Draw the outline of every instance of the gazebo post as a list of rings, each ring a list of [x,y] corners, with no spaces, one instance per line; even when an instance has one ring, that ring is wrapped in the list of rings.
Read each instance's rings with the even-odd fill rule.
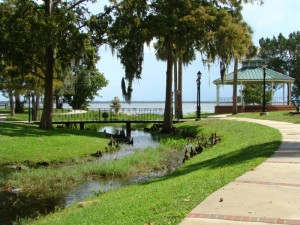
[[[218,83],[216,86],[216,105],[219,106],[220,104],[220,86]]]
[[[283,82],[283,105],[285,105],[285,84]]]
[[[292,104],[291,103],[291,83],[288,83],[289,90],[287,91],[289,91],[288,100],[288,105]]]
[[[274,84],[272,80],[271,86],[272,84],[271,89],[271,105],[275,104],[274,103],[274,89],[273,88]]]
[[[244,107],[244,100],[243,89],[243,85],[241,81],[240,85],[240,89],[241,97],[240,102],[241,100],[241,106]]]

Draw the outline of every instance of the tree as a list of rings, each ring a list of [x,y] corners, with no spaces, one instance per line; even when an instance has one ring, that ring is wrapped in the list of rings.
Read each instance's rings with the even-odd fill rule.
[[[142,0],[133,1],[125,0],[119,2],[113,1],[113,10],[115,18],[110,29],[110,40],[111,46],[117,50],[122,63],[125,68],[125,77],[128,81],[128,88],[124,93],[128,100],[131,96],[132,88],[132,80],[140,78],[142,68],[143,54],[143,47],[144,43],[149,43],[154,40],[160,43],[164,50],[164,56],[167,62],[166,79],[165,109],[163,130],[167,132],[172,131],[172,94],[173,66],[179,51],[188,52],[195,49],[201,53],[206,63],[214,62],[217,57],[223,58],[224,56],[221,52],[221,46],[225,44],[216,41],[216,33],[227,26],[227,21],[235,23],[232,19],[232,12],[241,7],[242,2],[250,2],[248,1],[236,1],[232,0],[218,1],[193,1],[189,0],[183,1],[175,1],[169,0],[165,1],[159,0],[150,2]],[[123,92],[125,85],[123,85]]]
[[[300,38],[300,31],[291,33],[287,38],[280,33],[276,39],[275,35],[272,39],[268,38],[261,38],[259,41],[260,47],[259,56],[265,59],[269,68],[276,71],[290,76],[295,78],[295,80],[292,91],[293,98],[299,98],[300,94],[300,52],[300,44],[299,46]],[[275,88],[279,88],[277,85]]]
[[[182,119],[183,118],[182,97],[183,92],[182,87],[183,86],[182,81],[182,69],[184,65],[187,66],[191,61],[195,60],[195,51],[192,49],[184,49],[180,46],[176,46],[174,50],[176,51],[176,54],[174,58],[174,93],[173,91],[175,106],[175,115],[178,119]],[[167,53],[164,45],[158,41],[154,46],[156,50],[156,56],[158,60],[168,61],[166,57]]]
[[[111,102],[110,106],[114,111],[116,114],[118,113],[121,108],[121,103],[119,98],[118,97],[114,97],[114,98]]]
[[[243,20],[241,12],[242,8],[241,5],[237,5],[236,8],[229,11],[229,14],[220,14],[219,20],[221,24],[220,28],[216,32],[215,38],[217,43],[211,48],[210,46],[210,51],[213,52],[212,56],[215,57],[214,54],[220,57],[220,74],[222,82],[224,78],[227,68],[231,61],[233,61],[234,65],[233,90],[232,96],[233,102],[232,114],[238,114],[237,101],[237,90],[238,68],[238,62],[248,53],[248,49],[253,46],[252,39],[252,30]]]
[[[15,67],[7,64],[6,65],[4,61],[2,64],[2,69],[0,73],[0,90],[9,98],[10,106],[10,115],[15,115],[15,113],[23,113],[24,111],[24,102],[20,100],[20,95],[25,94],[27,93],[26,87],[28,84],[28,80],[29,82],[28,76],[22,75],[20,71]]]
[[[261,84],[246,84],[245,87],[242,92],[243,92],[244,100],[246,104],[254,104],[252,105],[258,104],[262,104],[263,92],[263,88]],[[268,87],[266,91],[266,102],[268,103],[271,101],[272,97],[272,92],[271,87]]]
[[[0,72],[0,89],[3,93],[4,97],[5,95],[9,98],[10,108],[10,115],[13,116],[15,115],[15,108],[14,95],[14,91],[16,88],[16,82],[14,82],[14,78],[13,71],[15,70],[11,70],[2,64],[2,68]]]
[[[300,31],[296,31],[298,32],[294,32],[289,35],[287,48],[289,53],[289,64],[288,62],[289,68],[289,73],[288,73],[290,76],[295,78],[295,81],[293,86],[292,93],[293,98],[299,99],[300,95],[300,43]]]
[[[45,0],[42,2],[15,0],[1,3],[0,25],[1,27],[0,31],[4,38],[1,41],[1,56],[6,61],[16,66],[26,74],[32,73],[44,80],[44,103],[43,114],[40,123],[40,128],[47,129],[52,129],[53,93],[54,91],[53,80],[65,73],[57,73],[57,71],[62,71],[71,66],[76,65],[83,57],[90,62],[89,66],[95,65],[95,54],[91,54],[86,48],[91,35],[88,31],[88,10],[81,4],[87,0],[64,1],[52,0]],[[37,70],[41,71],[42,75],[36,72]]]
[[[107,86],[108,82],[105,78],[102,73],[99,72],[96,68],[90,69],[89,70],[87,66],[81,65],[82,66],[77,66],[74,70],[75,81],[74,94],[72,95],[65,95],[65,99],[66,98],[73,109],[87,109],[88,104],[88,100],[92,101],[95,98],[93,97],[99,95],[96,93],[104,87]]]

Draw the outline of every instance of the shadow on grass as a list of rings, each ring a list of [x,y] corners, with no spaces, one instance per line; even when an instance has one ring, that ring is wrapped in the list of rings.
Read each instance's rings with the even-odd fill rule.
[[[191,173],[202,169],[206,170],[211,169],[211,170],[224,167],[234,166],[240,164],[253,160],[257,158],[267,158],[271,156],[279,147],[281,143],[280,141],[273,141],[275,142],[270,142],[262,144],[250,146],[239,150],[222,155],[218,154],[218,155],[212,158],[205,160],[201,160],[205,153],[200,154],[188,161],[175,171],[168,175],[152,180],[146,182],[143,184],[150,184],[148,183],[158,182],[166,180],[171,179]],[[214,151],[214,149],[211,149],[207,151]]]
[[[100,137],[104,137],[106,136],[102,133],[97,132],[93,131],[81,130],[61,129],[45,130],[40,129],[35,125],[22,124],[12,123],[2,122],[4,123],[0,123],[0,135],[12,137],[31,137],[52,136],[58,136],[71,135],[69,134],[81,136]]]

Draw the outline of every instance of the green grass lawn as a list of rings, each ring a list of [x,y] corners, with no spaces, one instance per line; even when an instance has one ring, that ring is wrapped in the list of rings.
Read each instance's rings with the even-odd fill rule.
[[[295,123],[300,123],[300,114],[294,114],[295,111],[276,111],[272,112],[268,112],[268,114],[266,115],[261,116],[259,112],[251,113],[241,113],[233,116],[236,116],[234,117],[250,118],[266,120],[270,120],[286,122]],[[290,113],[291,112],[293,113]]]
[[[4,108],[0,109],[0,114],[6,114],[6,121],[29,121],[29,109],[27,108],[25,108],[23,113],[17,113],[13,116],[10,115],[10,110],[8,109],[2,109]],[[60,109],[54,109],[54,114],[61,114],[62,112],[66,113],[72,111],[68,109],[63,111]],[[40,118],[42,114],[42,109],[40,109],[38,115],[39,115],[38,118]],[[32,115],[30,115],[30,119],[32,122]]]
[[[8,109],[0,109],[0,114],[5,114],[6,116],[6,121],[28,121],[29,118],[27,109],[26,108],[24,113],[18,113],[14,115],[16,116],[10,116],[10,110]]]
[[[35,221],[26,221],[31,224],[103,224],[107,225],[158,224],[177,224],[184,218],[186,214],[213,192],[235,179],[237,177],[254,168],[275,152],[281,142],[281,135],[277,130],[267,127],[252,123],[220,120],[203,120],[199,122],[189,122],[176,125],[180,128],[198,131],[197,132],[199,136],[203,133],[208,134],[215,132],[222,138],[222,142],[187,161],[179,168],[171,174],[142,183],[107,192],[89,199],[79,205],[75,204],[65,209],[39,219]],[[176,146],[176,139],[170,136],[163,139],[171,146]],[[146,154],[139,159],[150,157]]]
[[[49,131],[39,129],[36,125],[5,123],[0,123],[0,140],[1,144],[0,149],[0,164],[11,163],[9,162],[21,163],[27,160],[34,162],[48,161],[46,162],[56,161],[73,160],[95,152],[99,150],[104,151],[108,141],[103,134],[86,130],[84,131],[65,129],[56,129]]]

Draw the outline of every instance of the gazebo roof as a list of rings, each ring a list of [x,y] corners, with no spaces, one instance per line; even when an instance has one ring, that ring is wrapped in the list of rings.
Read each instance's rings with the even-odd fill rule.
[[[255,57],[250,59],[246,59],[242,61],[242,66],[243,67],[238,70],[238,83],[244,83],[242,84],[248,83],[261,82],[263,79],[263,70],[262,65],[264,62],[264,60],[258,57]],[[266,82],[283,83],[292,83],[295,79],[286,75],[267,68],[266,69]],[[216,80],[213,82],[214,84],[233,84],[233,80],[234,74],[233,72],[226,75],[225,75],[223,83],[222,82],[220,78]]]

